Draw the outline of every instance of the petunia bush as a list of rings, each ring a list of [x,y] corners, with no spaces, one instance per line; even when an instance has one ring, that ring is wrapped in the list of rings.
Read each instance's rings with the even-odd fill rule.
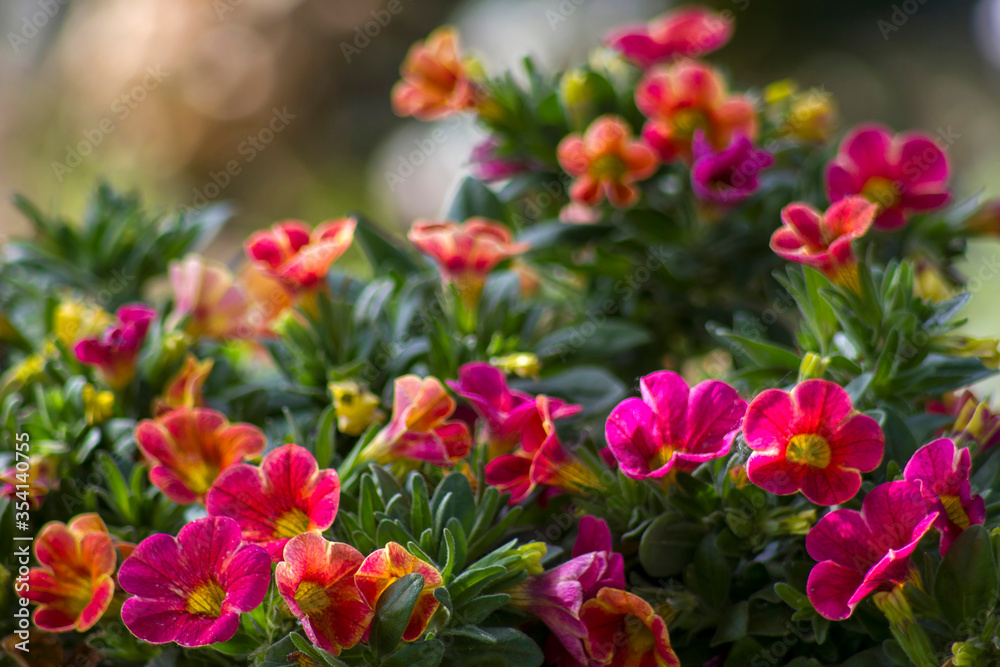
[[[100,184],[81,221],[65,221],[17,199],[34,233],[8,242],[0,269],[0,483],[3,534],[2,647],[12,660],[25,665],[464,665],[654,666],[998,665],[1000,656],[1000,417],[977,387],[1000,366],[998,340],[967,337],[962,312],[971,295],[995,300],[995,270],[967,264],[968,242],[1000,235],[1000,203],[969,197],[952,179],[947,149],[922,131],[897,132],[875,122],[839,129],[833,97],[783,81],[749,91],[707,59],[733,35],[731,16],[689,6],[642,25],[615,27],[581,65],[545,74],[526,58],[523,72],[493,74],[463,51],[456,29],[443,26],[409,51],[390,100],[397,114],[431,122],[461,114],[472,116],[484,134],[440,219],[420,219],[398,238],[356,211],[331,211],[328,221],[284,220],[248,236],[241,260],[225,266],[201,254],[229,215],[224,205],[169,213],[147,210],[137,197]]]

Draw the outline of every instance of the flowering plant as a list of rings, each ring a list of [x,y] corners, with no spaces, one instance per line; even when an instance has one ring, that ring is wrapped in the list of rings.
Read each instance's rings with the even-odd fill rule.
[[[137,198],[101,185],[82,224],[64,223],[19,200],[36,234],[10,243],[0,271],[0,402],[3,535],[13,536],[0,561],[3,650],[22,664],[513,666],[1000,665],[1000,416],[969,387],[995,373],[1000,362],[998,341],[959,334],[972,285],[958,267],[968,240],[1000,230],[1000,205],[963,200],[944,147],[927,135],[865,124],[836,139],[832,97],[783,82],[748,92],[704,59],[731,39],[732,17],[690,7],[644,25],[615,28],[585,65],[546,75],[526,60],[526,77],[488,76],[464,55],[456,30],[443,27],[409,51],[391,101],[398,114],[428,121],[469,113],[487,135],[471,156],[474,166],[440,219],[415,221],[405,236],[386,233],[362,215],[333,210],[327,223],[280,222],[247,238],[242,266],[224,267],[199,255],[221,215],[212,209],[162,217],[145,212]],[[344,253],[367,260],[369,278],[344,269]],[[978,290],[995,290],[996,271],[986,266],[975,275]],[[149,289],[156,278],[172,293]]]

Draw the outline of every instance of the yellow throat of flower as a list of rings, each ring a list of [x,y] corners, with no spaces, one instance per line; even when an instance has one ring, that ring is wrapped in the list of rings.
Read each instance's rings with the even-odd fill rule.
[[[824,469],[831,463],[831,452],[829,444],[823,437],[816,434],[800,434],[793,436],[787,447],[785,457],[787,461],[798,464],[805,464],[815,468]]]
[[[898,188],[894,182],[888,179],[880,177],[872,177],[864,185],[861,194],[871,202],[879,205],[883,210],[891,208],[898,203],[900,193]]]
[[[310,526],[310,522],[309,518],[301,509],[294,507],[281,515],[275,522],[275,538],[291,538],[308,531]]]
[[[312,615],[322,611],[330,605],[330,600],[324,587],[317,583],[312,581],[302,581],[296,591],[295,596],[295,601],[304,615]]]
[[[214,581],[211,580],[199,586],[189,594],[186,604],[186,609],[189,613],[209,616],[217,618],[222,614],[222,605],[225,599],[226,595],[225,591]]]

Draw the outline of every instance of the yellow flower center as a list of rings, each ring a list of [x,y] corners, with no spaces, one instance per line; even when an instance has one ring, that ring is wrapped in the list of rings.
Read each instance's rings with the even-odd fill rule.
[[[691,140],[696,130],[701,129],[705,129],[708,125],[707,119],[705,115],[701,110],[688,108],[676,111],[670,118],[670,122],[673,138],[684,140]]]
[[[670,460],[673,454],[673,450],[670,446],[665,446],[653,453],[653,454],[649,459],[647,465],[651,471],[656,470],[667,464]]]
[[[823,437],[816,434],[800,434],[793,437],[787,446],[785,457],[787,461],[798,464],[805,464],[817,468],[824,469],[830,464],[831,452],[829,444]]]
[[[301,610],[306,615],[312,615],[325,609],[330,605],[330,600],[324,587],[312,581],[302,581],[295,593],[295,601]]]
[[[619,156],[609,154],[605,154],[594,159],[591,163],[589,168],[589,172],[592,177],[599,180],[605,180],[618,181],[626,174],[626,165]]]
[[[205,494],[211,487],[220,472],[217,465],[213,465],[206,462],[198,461],[190,464],[184,472],[186,477],[187,485],[190,490],[199,495]]]
[[[294,537],[309,530],[310,522],[309,517],[300,509],[296,507],[283,514],[275,523],[275,538],[289,538]]]
[[[880,205],[882,209],[888,209],[893,207],[899,200],[900,193],[895,183],[888,179],[881,177],[873,177],[868,180],[863,187],[861,194],[871,202]]]
[[[655,638],[653,633],[641,619],[633,615],[628,615],[623,622],[630,652],[634,655],[646,655],[654,649],[655,643]]]
[[[958,526],[963,530],[969,527],[970,521],[968,515],[964,509],[960,497],[953,495],[940,495],[939,498],[943,505],[950,521]]]
[[[188,597],[186,605],[186,609],[189,613],[206,615],[217,618],[221,616],[222,608],[222,604],[225,599],[226,595],[225,591],[214,581],[209,581],[195,589]]]

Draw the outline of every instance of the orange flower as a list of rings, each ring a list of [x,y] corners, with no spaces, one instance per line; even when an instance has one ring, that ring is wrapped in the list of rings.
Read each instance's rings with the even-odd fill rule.
[[[606,197],[615,207],[629,207],[639,199],[639,192],[633,183],[649,178],[656,170],[658,162],[653,150],[640,140],[632,140],[630,127],[618,116],[606,115],[594,120],[582,136],[578,132],[565,137],[560,143],[557,150],[558,160],[563,169],[576,178],[569,191],[573,200],[591,206],[597,205]]]
[[[476,106],[477,90],[459,56],[459,40],[456,30],[448,25],[433,31],[424,42],[417,42],[411,47],[401,68],[401,80],[395,84],[391,93],[393,109],[399,116],[412,116],[422,120],[435,120],[447,117]]]
[[[405,641],[413,641],[423,633],[439,604],[434,595],[434,590],[444,584],[440,573],[431,565],[407,552],[402,546],[394,542],[389,542],[385,547],[370,554],[361,564],[354,577],[356,586],[372,609],[376,609],[379,597],[393,582],[411,573],[420,573],[424,578],[424,587],[418,598],[409,622],[402,637]]]
[[[680,666],[679,661],[671,646],[668,630],[664,619],[654,612],[648,602],[629,592],[612,588],[602,588],[596,597],[584,603],[580,612],[580,619],[588,629],[587,651],[597,664],[618,666],[669,667]]]
[[[330,265],[344,253],[352,243],[357,220],[351,218],[343,218],[322,223],[311,232],[306,224],[300,221],[291,220],[276,224],[271,229],[257,232],[247,240],[245,246],[247,254],[259,269],[279,280],[292,290],[310,290],[318,287],[325,277]]]
[[[753,141],[757,134],[757,121],[752,102],[746,97],[728,95],[724,78],[716,69],[705,63],[697,61],[683,61],[670,66],[658,66],[648,71],[637,87],[635,99],[638,108],[648,119],[643,129],[643,137],[664,162],[679,160],[690,163],[692,159],[692,143],[696,130],[702,130],[708,143],[717,151],[726,148],[738,133]]]
[[[181,261],[172,262],[169,268],[169,276],[174,295],[174,309],[167,322],[168,328],[173,329],[183,320],[185,324],[185,331],[194,338],[205,336],[219,338],[232,335],[249,307],[249,298],[227,267],[221,264],[207,260],[199,255],[189,255]]]
[[[97,623],[108,608],[115,590],[114,575],[116,563],[116,552],[106,526],[97,514],[82,514],[73,518],[68,525],[55,521],[44,525],[34,544],[35,557],[42,567],[32,568],[29,572],[26,590],[18,590],[18,595],[39,605],[32,618],[36,627],[53,632],[86,631]]]
[[[189,354],[180,370],[168,380],[163,390],[162,396],[154,400],[153,411],[155,417],[159,417],[176,408],[184,407],[191,408],[202,407],[204,403],[202,388],[210,373],[214,363],[211,358],[200,362],[194,355]]]

